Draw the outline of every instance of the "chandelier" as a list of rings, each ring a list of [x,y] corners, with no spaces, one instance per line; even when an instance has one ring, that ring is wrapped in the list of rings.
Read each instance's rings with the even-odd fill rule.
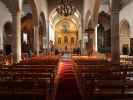
[[[62,16],[68,17],[69,16],[74,15],[75,11],[76,13],[76,8],[72,6],[72,0],[59,0],[59,4],[57,8],[56,9],[57,13]]]

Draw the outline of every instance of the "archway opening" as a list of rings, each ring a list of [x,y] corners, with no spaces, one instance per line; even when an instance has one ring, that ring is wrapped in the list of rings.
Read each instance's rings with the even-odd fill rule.
[[[2,1],[0,1],[0,13],[1,11],[0,20],[0,51],[2,55],[3,53],[6,54],[6,53],[5,49],[6,45],[10,45],[10,52],[7,54],[10,54],[12,50],[12,26],[11,28],[12,24],[11,26],[12,22],[12,16],[10,11],[7,7],[5,3]],[[9,25],[9,29],[8,27]]]
[[[22,13],[21,17],[22,15],[21,24],[21,33],[22,31],[21,35],[22,53],[25,52],[27,52],[29,48],[33,51],[34,51],[34,26],[37,25],[38,25],[37,18],[38,20],[36,5],[35,6],[35,1],[33,0],[28,0],[30,1],[24,0],[23,0],[22,7]],[[38,34],[40,33],[35,33]]]
[[[102,54],[106,54],[111,53],[111,16],[107,13],[103,11],[99,13],[98,20],[97,35],[97,39],[98,43],[97,44],[98,48],[98,52]]]
[[[22,52],[27,52],[27,48],[32,48],[33,49],[34,44],[33,46],[34,37],[33,32],[34,32],[33,27],[33,23],[32,19],[33,21],[32,14],[31,13],[27,13],[26,15],[22,17],[21,22],[21,29],[22,35],[21,33],[22,40],[21,38],[22,48]]]
[[[4,48],[4,54],[6,55],[10,55],[12,51],[12,43],[11,45],[12,40],[12,36],[13,30],[12,23],[9,21],[5,23],[4,28],[4,34],[3,38],[4,44],[3,42]]]
[[[54,9],[50,14],[49,21],[50,19],[49,32],[49,40],[53,42],[49,42],[54,44],[51,45],[54,46],[49,48],[51,48],[55,47],[54,48],[59,50],[62,51],[73,52],[75,48],[76,49],[80,47],[79,41],[80,42],[81,36],[81,32],[82,30],[81,25],[81,21],[80,12],[79,14],[78,10],[74,13],[75,14],[70,16],[64,17],[66,16],[60,16],[56,11],[56,9]]]

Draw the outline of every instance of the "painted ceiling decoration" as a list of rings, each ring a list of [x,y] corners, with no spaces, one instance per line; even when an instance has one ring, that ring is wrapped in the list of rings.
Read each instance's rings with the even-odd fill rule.
[[[65,20],[63,20],[59,22],[55,25],[55,29],[57,30],[55,30],[57,33],[61,33],[59,32],[64,33],[70,33],[77,32],[77,28],[76,24],[74,24],[71,20],[67,19]]]

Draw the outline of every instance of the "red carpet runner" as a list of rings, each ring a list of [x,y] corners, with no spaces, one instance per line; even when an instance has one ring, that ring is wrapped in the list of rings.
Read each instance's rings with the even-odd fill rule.
[[[57,87],[55,100],[81,100],[81,96],[79,91],[78,88],[76,80],[73,69],[72,67],[73,67],[72,61],[70,60],[64,60],[60,62],[58,73],[58,85]]]

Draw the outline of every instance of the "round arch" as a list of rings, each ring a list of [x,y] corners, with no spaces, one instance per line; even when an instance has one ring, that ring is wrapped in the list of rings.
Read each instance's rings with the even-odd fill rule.
[[[79,13],[78,8],[75,13],[73,13],[75,14],[69,17],[64,17],[59,15],[56,11],[56,9],[53,9],[49,15],[49,23],[50,21],[49,26],[49,40],[52,40],[50,39],[54,40],[55,35],[54,34],[55,25],[61,20],[69,19],[70,20],[77,25],[78,30],[79,40],[82,38],[82,23],[81,25],[82,20],[80,12]]]
[[[106,54],[111,52],[111,17],[107,12],[103,11],[101,11],[100,13],[99,11],[98,20],[97,34],[97,38],[98,44],[97,42],[98,51],[99,53]]]
[[[66,18],[61,16],[56,12],[56,8],[54,9],[53,9],[49,15],[49,20],[50,24],[52,24],[56,25],[60,20],[61,19],[67,19],[67,16]],[[80,27],[81,23],[81,15],[79,11],[77,9],[73,16],[70,16],[69,19],[71,19],[74,23],[79,25]]]
[[[74,15],[66,17],[62,16],[61,16],[57,13],[56,9],[53,9],[49,15],[49,23],[50,21],[49,28],[49,40],[51,40],[55,43],[55,47],[65,49],[67,47],[68,50],[72,50],[72,48],[76,48],[76,47],[80,46],[79,41],[81,40],[82,36],[82,26],[81,22],[82,20],[80,12],[79,12],[77,8],[76,13],[75,11]],[[73,33],[71,34],[69,34],[69,38],[68,39],[70,44],[70,40],[72,43],[76,43],[72,45],[71,43],[69,46],[65,46],[66,41],[65,43],[64,39],[65,37],[67,32],[69,33]],[[73,29],[77,30],[72,32],[69,30],[73,30],[72,29],[68,30],[69,28],[66,27],[68,26],[72,27],[71,25],[75,26],[75,28]],[[56,30],[61,29],[61,31],[60,32]],[[69,25],[67,24],[68,22],[69,24]],[[63,30],[64,28],[64,32]],[[58,36],[57,34],[58,32]],[[61,40],[61,44],[60,42]],[[71,44],[71,48],[70,46]],[[61,23],[63,24],[60,24]],[[60,27],[57,27],[58,26]]]
[[[111,27],[111,15],[108,13],[104,11],[100,11],[102,12],[99,12],[98,17],[98,24],[102,24],[104,26],[105,30],[109,30]]]
[[[11,45],[12,41],[12,35],[13,31],[12,22],[11,21],[7,21],[4,25],[3,29],[4,28],[3,32],[4,30],[3,34],[4,32],[3,37],[3,42],[4,52],[2,52],[6,55],[10,55],[12,51],[12,43]]]
[[[35,0],[22,0],[21,4],[19,5],[21,9],[20,9],[21,11],[25,11],[24,9],[26,4],[27,5],[29,5],[27,6],[31,9],[30,10],[26,10],[25,14],[24,16],[22,14],[21,16],[23,16],[23,17],[22,17],[22,23],[20,24],[24,25],[20,27],[22,28],[27,31],[25,32],[27,33],[23,32],[21,38],[22,43],[21,41],[22,46],[21,47],[23,52],[27,51],[27,47],[32,49],[34,52],[34,46],[35,48],[34,43],[34,41],[35,37],[36,37],[34,33],[35,31],[34,27],[40,28],[39,27],[39,18],[37,5],[37,1]],[[37,35],[39,35],[39,32],[37,32]],[[23,23],[23,18],[24,17],[24,22]],[[27,41],[26,43],[24,42]],[[21,30],[22,32],[22,29]]]
[[[37,1],[35,0],[30,0],[26,2],[30,2],[28,3],[30,4],[32,9],[33,21],[34,25],[38,25],[39,23],[39,18],[37,6]],[[23,3],[26,1],[24,0],[22,2],[22,6],[23,8]]]
[[[0,28],[0,50],[2,50],[3,52],[4,48],[4,38],[5,36],[4,37],[5,33],[4,35],[5,31],[5,24],[7,24],[9,22],[13,23],[12,22],[12,17],[11,12],[7,5],[2,1],[0,1],[0,11],[2,14],[0,16],[0,25],[1,23]],[[12,43],[11,40],[10,43]],[[8,40],[7,38],[6,40]],[[11,24],[11,26],[12,26],[12,25]],[[9,34],[9,31],[8,32]],[[11,32],[10,31],[10,33],[11,33]]]

